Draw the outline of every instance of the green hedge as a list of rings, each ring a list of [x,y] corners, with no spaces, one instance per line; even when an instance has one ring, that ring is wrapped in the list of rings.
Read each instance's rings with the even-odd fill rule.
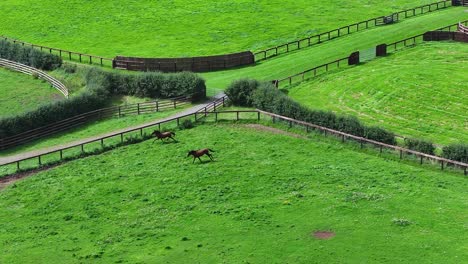
[[[466,144],[459,143],[457,144],[453,144],[443,147],[442,152],[442,156],[445,158],[462,162],[467,163],[468,163],[468,145]]]
[[[378,127],[365,127],[355,116],[338,116],[332,112],[328,111],[313,110],[306,108],[283,93],[270,83],[259,83],[253,80],[244,79],[246,80],[235,81],[229,86],[227,94],[232,102],[236,105],[254,107],[266,111],[311,123],[361,137],[363,137],[392,145],[396,144],[395,137],[393,133]],[[231,95],[235,99],[231,100]]]
[[[410,149],[413,150],[432,155],[434,155],[435,147],[432,142],[421,140],[410,138],[406,138],[405,141],[405,146]]]
[[[61,66],[62,60],[59,56],[45,52],[39,50],[31,47],[24,46],[17,44],[4,40],[0,40],[0,58],[1,58],[21,63],[38,69],[45,70],[53,70]]]
[[[42,106],[35,110],[17,116],[4,118],[0,119],[0,138],[8,137],[55,122],[80,114],[95,110],[106,106],[107,97],[101,90],[100,93],[92,92],[87,92],[67,100],[59,101]]]
[[[158,72],[135,73],[117,72],[110,72],[97,68],[93,68],[86,76],[86,80],[87,86],[97,86],[102,87],[114,95],[128,95],[140,97],[163,98],[168,98],[180,96],[191,95],[193,100],[198,100],[206,98],[206,90],[205,81],[196,74],[189,72],[174,73],[166,74]]]

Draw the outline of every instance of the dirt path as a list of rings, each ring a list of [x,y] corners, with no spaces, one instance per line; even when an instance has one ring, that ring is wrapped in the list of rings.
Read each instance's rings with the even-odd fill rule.
[[[152,121],[147,123],[118,130],[95,136],[79,140],[64,144],[32,151],[9,156],[4,157],[0,157],[0,166],[9,163],[31,157],[34,157],[38,155],[77,145],[91,141],[97,140],[100,138],[133,130],[150,125],[175,118],[194,113],[205,107],[215,100],[221,98],[225,93],[220,93],[213,98],[209,101],[199,105],[194,106],[170,116],[165,118]]]

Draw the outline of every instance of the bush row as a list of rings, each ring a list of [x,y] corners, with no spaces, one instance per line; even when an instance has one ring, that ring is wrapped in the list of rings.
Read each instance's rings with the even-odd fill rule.
[[[364,126],[355,116],[339,116],[329,111],[311,110],[301,105],[283,93],[270,83],[262,83],[252,80],[240,80],[234,82],[227,88],[226,93],[234,104],[244,106],[252,106],[262,110],[275,113],[281,115],[311,123],[350,134],[393,145],[396,143],[394,134],[380,127],[372,127]]]
[[[39,50],[31,47],[24,46],[4,40],[0,40],[0,57],[5,59],[21,63],[38,69],[45,70],[53,70],[61,66],[62,60],[59,56],[45,52]]]
[[[466,144],[458,143],[460,144],[453,144],[443,147],[442,152],[442,156],[445,158],[462,162],[467,163],[468,163],[468,145]]]
[[[166,74],[158,72],[148,72],[136,74],[119,72],[111,72],[96,68],[92,68],[86,76],[86,80],[87,86],[97,86],[102,87],[114,95],[128,95],[140,97],[163,98],[168,98],[180,96],[192,95],[192,100],[197,100],[204,99],[206,95],[206,90],[205,81],[197,75],[190,72],[186,72]]]
[[[433,155],[434,155],[435,146],[434,146],[432,142],[421,140],[416,139],[412,138],[406,138],[405,141],[405,146],[409,149],[428,154]]]
[[[32,111],[12,117],[8,117],[0,119],[0,138],[10,137],[23,132],[37,128],[68,118],[104,107],[108,104],[110,95],[133,95],[141,97],[153,97],[166,98],[186,95],[191,96],[195,100],[205,98],[206,89],[204,80],[192,73],[185,72],[172,74],[152,73],[138,73],[132,74],[116,72],[108,72],[98,68],[91,68],[86,74],[85,78],[87,89],[83,94],[64,100],[44,105]]]

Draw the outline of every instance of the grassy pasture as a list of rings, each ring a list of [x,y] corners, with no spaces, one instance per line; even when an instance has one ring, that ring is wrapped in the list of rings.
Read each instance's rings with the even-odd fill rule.
[[[462,43],[448,42],[429,42],[401,51],[384,58],[374,60],[359,66],[319,76],[289,89],[289,96],[307,106],[317,109],[331,110],[343,114],[348,114],[357,116],[366,123],[385,127],[401,135],[428,139],[440,144],[445,144],[459,142],[468,142],[468,89],[467,85],[468,79],[466,73],[468,69],[468,45]]]
[[[43,104],[56,100],[63,100],[65,97],[48,83],[39,79],[35,79],[28,75],[8,70],[0,67],[0,117],[4,117],[14,115],[32,110]]]
[[[454,8],[449,9],[427,14],[402,21],[392,25],[373,28],[342,37],[317,45],[289,53],[284,54],[272,59],[258,63],[254,66],[215,72],[201,74],[207,81],[208,91],[213,94],[224,89],[234,80],[246,77],[269,81],[276,79],[280,79],[303,71],[350,55],[354,51],[367,49],[383,43],[391,43],[397,41],[432,30],[462,21],[468,19],[468,9],[460,7]]]
[[[220,54],[245,50],[258,50],[360,21],[428,3],[436,0],[422,0],[364,1],[352,0],[344,2],[335,2],[316,0],[274,0],[204,1],[200,0],[190,1],[185,0],[165,1],[122,1],[104,0],[100,1],[60,0],[44,0],[40,1],[26,0],[5,0],[0,2],[0,10],[1,34],[20,39],[28,42],[102,56],[112,57],[116,55],[163,57],[173,57]]]
[[[71,162],[21,181],[0,191],[1,220],[0,241],[2,248],[0,262],[15,263],[88,262],[179,263],[188,259],[192,262],[209,263],[219,262],[320,263],[352,262],[385,263],[459,263],[468,258],[466,251],[467,183],[463,177],[429,167],[408,164],[388,157],[377,157],[373,151],[339,143],[335,140],[311,134],[307,139],[272,133],[238,124],[228,123],[202,126],[177,132],[179,143],[153,143],[149,141],[126,147],[97,156]],[[216,162],[196,163],[186,156],[187,150],[210,146],[214,151]],[[329,240],[317,240],[310,234],[318,230],[334,231],[337,235]]]

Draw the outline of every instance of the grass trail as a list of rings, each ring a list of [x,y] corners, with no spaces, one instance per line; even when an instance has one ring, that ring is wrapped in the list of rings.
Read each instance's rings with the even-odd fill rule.
[[[352,52],[370,48],[379,44],[393,42],[438,28],[452,24],[468,19],[468,13],[465,8],[454,8],[456,7],[405,20],[393,25],[378,27],[356,33],[314,46],[285,54],[269,60],[261,62],[254,66],[237,69],[207,73],[201,74],[207,81],[207,85],[211,94],[215,94],[219,90],[223,90],[234,80],[247,77],[270,81],[276,79],[280,79],[337,59],[349,56]]]

